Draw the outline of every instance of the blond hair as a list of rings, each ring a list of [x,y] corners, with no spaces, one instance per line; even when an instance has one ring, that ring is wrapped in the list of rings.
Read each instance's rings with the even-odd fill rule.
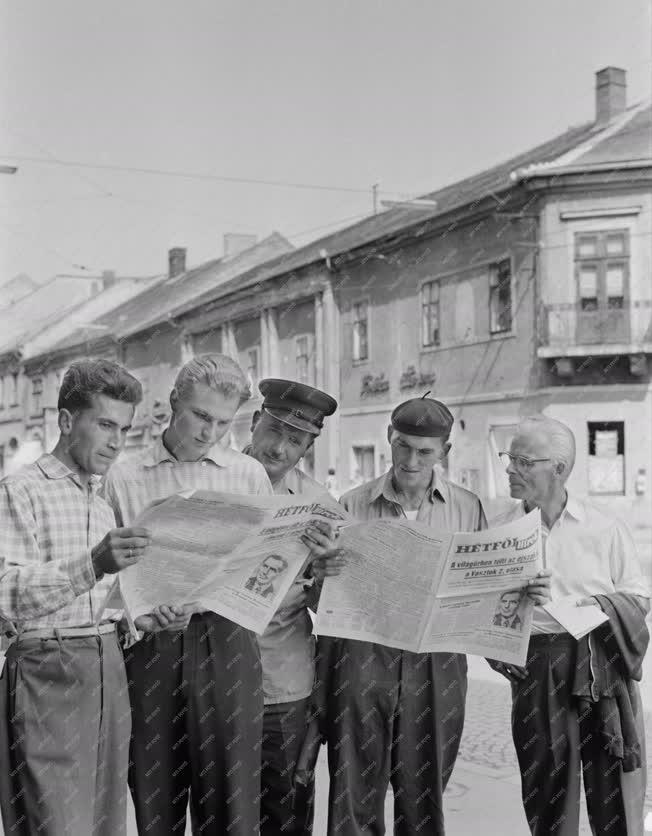
[[[249,383],[242,369],[233,359],[223,354],[211,353],[198,355],[184,365],[180,370],[175,381],[173,391],[181,398],[195,383],[201,383],[222,394],[226,397],[231,397],[237,394],[241,405],[251,397],[251,391]]]

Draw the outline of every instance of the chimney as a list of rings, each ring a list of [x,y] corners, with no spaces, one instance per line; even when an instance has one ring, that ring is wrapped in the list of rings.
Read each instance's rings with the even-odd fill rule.
[[[103,270],[101,275],[102,289],[105,290],[111,287],[116,284],[117,280],[116,276],[115,271],[111,270]]]
[[[186,270],[186,248],[178,247],[169,249],[168,254],[169,278],[173,278],[184,273]]]
[[[626,110],[626,70],[614,67],[606,67],[596,73],[596,124],[606,124]]]
[[[224,257],[234,256],[253,246],[257,243],[257,235],[242,234],[228,233],[223,235],[223,247]]]

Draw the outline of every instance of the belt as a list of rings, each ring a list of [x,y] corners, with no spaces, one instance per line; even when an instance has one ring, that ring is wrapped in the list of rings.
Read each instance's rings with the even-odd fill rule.
[[[57,640],[60,638],[82,638],[108,634],[116,631],[116,622],[110,622],[94,626],[70,627],[39,629],[29,630],[21,632],[17,639],[50,639]]]

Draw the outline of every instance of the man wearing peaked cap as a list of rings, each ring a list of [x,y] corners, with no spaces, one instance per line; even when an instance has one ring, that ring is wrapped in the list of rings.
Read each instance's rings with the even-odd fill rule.
[[[413,653],[368,642],[320,636],[320,651],[314,700],[328,748],[330,778],[328,836],[384,835],[384,803],[390,781],[394,791],[394,836],[411,836],[422,832],[434,836],[444,836],[443,793],[455,763],[463,727],[467,680],[466,656],[447,653]],[[486,528],[486,519],[479,497],[442,477],[434,468],[450,451],[449,437],[454,419],[446,405],[425,395],[402,403],[393,411],[387,433],[393,464],[387,473],[346,493],[340,501],[353,516],[364,521],[386,518],[408,518],[443,532],[476,531]],[[408,561],[411,554],[396,554],[397,561]]]
[[[314,789],[311,782],[306,789],[295,788],[293,781],[296,762],[308,731],[310,702],[314,679],[315,647],[308,607],[315,609],[319,595],[319,582],[328,574],[338,574],[341,563],[340,557],[333,556],[315,561],[297,577],[266,630],[258,639],[262,659],[264,702],[262,757],[261,836],[277,836],[282,833],[306,836],[312,832],[312,800]],[[258,385],[264,399],[262,409],[253,415],[251,443],[243,450],[264,466],[276,494],[318,494],[326,492],[324,487],[312,479],[297,466],[321,432],[325,418],[335,413],[337,401],[324,392],[302,383],[280,379],[265,379]]]

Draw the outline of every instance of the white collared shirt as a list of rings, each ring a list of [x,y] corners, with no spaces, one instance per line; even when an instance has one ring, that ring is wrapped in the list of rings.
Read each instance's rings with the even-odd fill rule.
[[[645,578],[631,533],[623,523],[586,500],[568,495],[566,505],[559,518],[550,529],[542,524],[544,567],[552,570],[551,587],[552,600],[572,595],[579,598],[616,592],[623,592],[649,598],[651,594],[650,581]],[[547,633],[564,632],[564,628],[540,607],[535,607],[532,633]],[[492,527],[510,522],[526,514],[523,503],[519,502],[515,507],[492,521]]]

